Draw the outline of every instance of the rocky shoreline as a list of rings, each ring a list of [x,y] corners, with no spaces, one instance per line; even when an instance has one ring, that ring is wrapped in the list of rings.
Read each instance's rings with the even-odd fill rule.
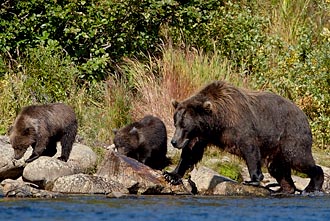
[[[31,153],[31,147],[25,154],[23,158],[18,161],[13,160],[13,152],[7,136],[0,136],[0,148],[2,148],[0,156],[0,189],[4,197],[17,197],[50,198],[59,197],[68,194],[101,194],[111,197],[121,197],[129,195],[189,195],[195,192],[200,195],[248,196],[259,196],[263,197],[272,195],[270,190],[264,187],[276,182],[269,174],[264,174],[265,178],[262,184],[263,187],[256,187],[240,184],[235,181],[223,176],[208,168],[203,166],[196,167],[190,174],[190,179],[184,179],[182,185],[173,186],[166,182],[161,171],[155,170],[135,160],[119,154],[111,150],[107,150],[102,163],[97,165],[97,156],[90,147],[77,143],[74,144],[69,160],[65,162],[58,160],[56,154],[53,158],[43,156],[28,164],[24,162]],[[326,194],[330,192],[329,178],[330,169],[323,166],[325,177],[325,181],[323,185],[323,189]],[[309,180],[295,176],[293,176],[297,189],[302,189],[308,184]],[[244,170],[242,176],[247,180],[248,173]],[[95,174],[89,174],[97,168]]]

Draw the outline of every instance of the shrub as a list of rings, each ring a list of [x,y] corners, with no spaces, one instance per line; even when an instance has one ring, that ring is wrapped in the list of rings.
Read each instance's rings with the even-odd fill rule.
[[[264,31],[266,27],[267,19],[253,14],[250,7],[245,5],[230,1],[225,2],[214,0],[209,0],[203,3],[197,1],[189,1],[189,4],[182,5],[176,9],[169,24],[169,32],[175,44],[179,44],[182,42],[194,47],[200,48],[207,52],[212,52],[216,50],[220,54],[225,56],[239,67],[244,66],[248,72],[253,71],[258,68],[258,63],[255,56],[259,49],[265,41],[266,37]]]
[[[4,60],[4,65],[1,69],[1,72],[5,73],[0,82],[0,92],[2,96],[0,103],[1,116],[6,116],[2,120],[0,132],[4,133],[19,110],[24,106],[37,103],[44,103],[66,101],[71,99],[76,96],[77,89],[75,81],[78,69],[76,67],[65,54],[58,50],[57,44],[44,47],[33,48],[28,51],[26,57],[21,57],[17,60],[11,59]]]
[[[163,1],[148,0],[148,1],[131,0],[107,1],[102,0],[92,1],[71,1],[69,0],[59,1],[33,0],[25,1],[7,1],[1,5],[0,16],[0,28],[5,31],[0,33],[0,49],[3,52],[8,52],[15,58],[20,55],[16,53],[17,47],[23,55],[30,48],[35,48],[41,44],[45,45],[50,41],[55,41],[78,63],[82,64],[81,69],[83,70],[81,78],[89,80],[96,80],[105,79],[107,74],[106,69],[115,67],[114,62],[119,60],[124,56],[138,55],[142,51],[154,51],[157,45],[160,41],[158,34],[159,28],[164,18],[167,11]]]

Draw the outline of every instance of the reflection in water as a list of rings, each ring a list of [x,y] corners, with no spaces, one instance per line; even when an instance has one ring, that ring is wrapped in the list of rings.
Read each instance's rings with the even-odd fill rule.
[[[255,198],[223,197],[163,196],[142,196],[117,199],[106,198],[103,196],[73,196],[55,199],[16,199],[0,198],[0,214],[1,220],[15,220],[19,221],[26,220],[73,220],[82,221],[86,220],[90,221],[95,220],[158,220],[170,221],[181,220],[193,221],[208,220],[282,220],[327,220],[330,216],[330,212],[328,205],[330,205],[330,197],[326,195],[322,197],[305,197],[299,196],[283,198]]]

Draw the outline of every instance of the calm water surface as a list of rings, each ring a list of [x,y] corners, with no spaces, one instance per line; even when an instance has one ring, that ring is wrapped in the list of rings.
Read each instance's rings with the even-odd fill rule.
[[[52,199],[22,199],[0,198],[0,220],[15,220],[19,221],[40,220],[45,220],[49,221],[56,220],[80,221],[115,220],[141,220],[145,221],[149,220],[166,221],[185,220],[190,221],[213,220],[282,220],[297,220],[301,221],[306,220],[310,221],[317,220],[330,220],[330,196],[300,196],[281,198],[272,197],[268,198],[211,197],[177,196],[146,196],[132,197],[123,199],[107,198],[104,196],[69,196],[64,198]]]

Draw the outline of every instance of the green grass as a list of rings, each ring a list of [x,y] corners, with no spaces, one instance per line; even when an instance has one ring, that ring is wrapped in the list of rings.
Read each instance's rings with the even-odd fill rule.
[[[246,166],[245,162],[240,158],[236,156],[226,152],[216,147],[212,146],[206,149],[204,156],[200,163],[200,164],[212,169],[213,170],[217,172],[221,175],[228,177],[239,182],[243,182],[242,173],[242,168]]]

